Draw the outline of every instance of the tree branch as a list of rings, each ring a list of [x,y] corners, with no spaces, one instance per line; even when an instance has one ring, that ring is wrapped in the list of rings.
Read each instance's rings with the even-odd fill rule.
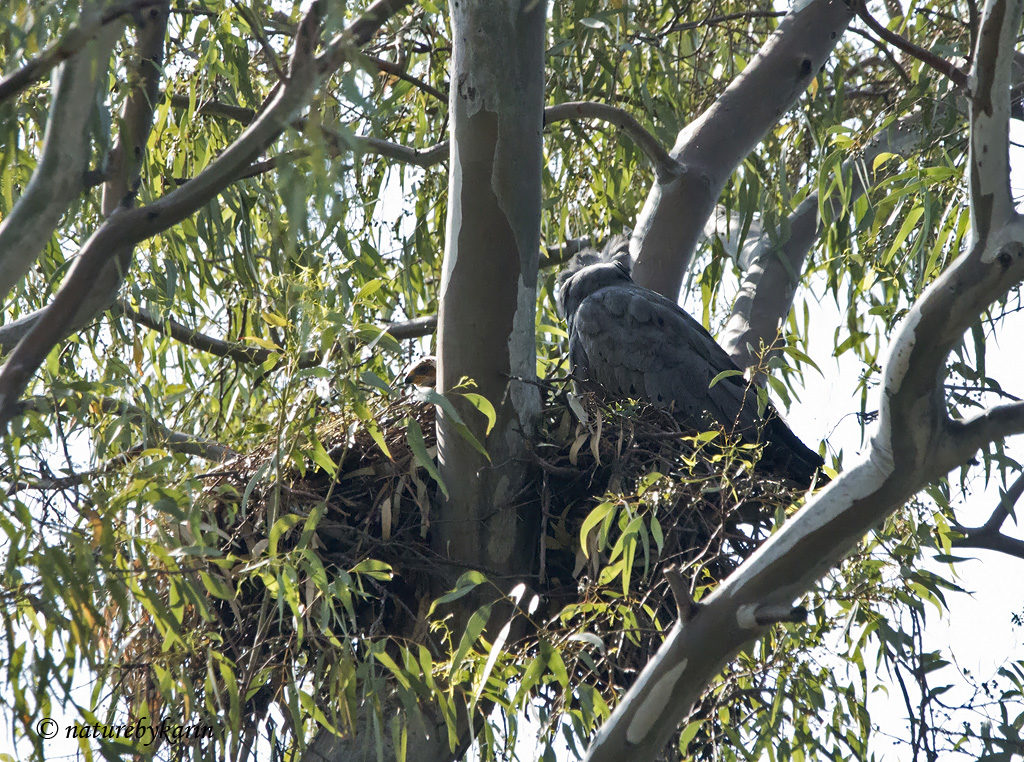
[[[988,520],[982,526],[969,528],[960,526],[955,527],[963,536],[952,541],[954,547],[965,547],[995,550],[1024,559],[1024,540],[1010,537],[1001,533],[1001,528],[1006,519],[1011,515],[1014,506],[1024,492],[1024,474],[1021,474],[1007,490],[1001,493],[999,502]]]
[[[951,545],[958,547],[993,550],[1008,555],[1024,559],[1024,540],[1022,540],[1005,535],[999,532],[971,535],[954,540]]]
[[[673,299],[677,298],[683,275],[720,192],[733,171],[806,89],[837,43],[854,14],[844,0],[817,0],[799,4],[787,15],[743,72],[730,83],[713,105],[680,132],[670,156],[684,167],[682,175],[654,183],[634,230],[630,248],[635,259],[632,273],[636,281]]]
[[[655,170],[657,182],[666,182],[680,174],[684,168],[669,153],[652,134],[647,131],[633,116],[623,109],[603,103],[588,101],[565,102],[544,109],[545,124],[549,124],[569,119],[596,118],[614,125],[623,130],[649,159]]]
[[[966,88],[968,83],[968,74],[949,61],[916,44],[887,28],[876,20],[868,11],[865,0],[856,0],[853,4],[859,18],[863,20],[867,26],[885,41],[924,63],[948,78],[959,88]]]
[[[308,101],[316,77],[314,52],[319,24],[321,3],[313,4],[300,24],[289,69],[289,79],[272,98],[263,112],[223,153],[195,178],[146,207],[131,209],[120,208],[94,233],[82,247],[64,282],[43,314],[9,356],[0,371],[0,424],[5,424],[13,415],[16,401],[47,354],[73,327],[73,320],[81,305],[83,293],[87,293],[96,278],[117,253],[179,222],[213,198],[277,136],[296,110]]]
[[[168,445],[175,450],[216,462],[220,462],[238,456],[237,452],[212,440],[173,430],[154,418],[149,412],[144,409],[123,401],[101,396],[97,401],[103,413],[122,416],[144,431],[143,447],[159,443]],[[145,434],[147,429],[153,433]]]
[[[190,328],[179,322],[168,318],[161,320],[147,310],[137,310],[121,300],[110,310],[113,314],[122,316],[186,345],[201,351],[249,365],[261,365],[277,353],[261,347],[254,347],[243,343],[223,340]],[[399,341],[429,335],[436,329],[436,315],[429,315],[407,321],[389,324],[383,327],[384,332]],[[316,367],[324,360],[321,351],[307,351],[300,355],[297,364],[300,368]]]
[[[1009,136],[1006,126],[1009,122],[1011,77],[1016,29],[1007,24],[986,24],[983,16],[974,59],[974,80],[971,95],[970,165],[969,184],[971,208],[972,234],[976,241],[1002,227],[1014,214],[1009,175]],[[996,3],[994,12],[1003,7],[1003,3]]]
[[[552,124],[560,121],[593,118],[605,121],[619,127],[649,159],[659,178],[666,179],[679,173],[682,168],[652,134],[624,109],[598,102],[567,102],[547,107],[544,111],[545,124]],[[450,143],[446,140],[426,148],[413,148],[371,136],[355,136],[356,146],[361,152],[377,154],[415,165],[426,167],[442,162],[447,158]],[[255,112],[250,109],[212,101],[206,101],[196,109],[196,114],[208,114],[227,118],[247,124],[254,118]],[[182,95],[170,95],[170,100],[173,106],[184,108],[189,105],[189,97]],[[305,119],[297,119],[291,125],[298,130],[304,129]],[[336,143],[340,145],[343,141],[336,137]]]
[[[952,541],[952,546],[994,550],[1005,554],[1024,559],[1024,540],[1005,535],[1000,530],[1006,519],[1012,514],[1013,508],[1024,492],[1024,474],[1021,474],[1009,488],[1001,494],[999,502],[988,520],[982,526],[970,528],[966,527],[955,527],[963,536]]]
[[[379,155],[425,168],[441,163],[448,158],[449,148],[449,142],[446,140],[424,149],[412,148],[378,138],[357,135],[356,139],[359,150],[363,153]]]
[[[947,355],[966,329],[988,305],[1024,279],[1024,223],[1012,217],[1001,227],[991,227],[998,215],[988,213],[980,226],[979,240],[928,287],[899,326],[888,353],[877,429],[864,460],[855,464],[813,497],[710,595],[701,600],[701,609],[686,623],[677,622],[589,747],[587,761],[600,762],[629,758],[636,761],[656,758],[724,664],[765,629],[764,620],[784,610],[855,547],[863,535],[929,482],[961,464],[974,453],[966,451],[968,436],[957,436],[957,428],[997,437],[1024,422],[1024,403],[992,409],[974,421],[953,424],[947,418],[942,390]],[[976,71],[986,57],[993,61],[989,80],[1005,83],[997,87],[982,87],[972,94],[972,110],[986,108],[990,121],[1003,114],[1001,129],[1008,132],[1010,60],[1024,0],[988,0],[982,19],[981,38],[998,37],[998,53],[977,56],[972,80],[981,80]],[[1007,155],[990,154],[1000,144],[994,140],[988,160],[1005,163]],[[1008,424],[994,421],[998,413],[1017,419]],[[977,158],[968,169],[973,175],[980,172]],[[985,169],[1000,175],[1002,163]],[[994,132],[994,123],[983,127]]]
[[[369,61],[381,71],[391,75],[409,83],[426,93],[446,104],[448,99],[444,93],[422,80],[407,73],[405,69],[399,65],[394,63],[374,56],[364,55],[365,60]]]
[[[255,119],[257,112],[250,108],[228,104],[212,99],[208,99],[199,103],[193,113],[197,116],[214,116],[228,119],[248,125]],[[184,109],[189,107],[191,101],[188,95],[171,93],[167,97],[169,102],[176,108]]]
[[[261,347],[254,347],[243,343],[222,340],[189,328],[183,324],[168,318],[160,319],[147,310],[136,310],[121,299],[111,310],[112,314],[124,316],[134,322],[147,327],[179,342],[204,352],[227,358],[246,364],[259,365],[265,362],[275,354],[269,350]]]
[[[345,139],[321,127],[321,132],[328,136],[334,148],[340,154],[344,145],[359,153],[380,155],[417,166],[428,167],[443,162],[448,156],[448,140],[426,148],[420,149],[369,136],[355,136]],[[226,118],[249,125],[257,114],[252,109],[224,104],[213,100],[204,102],[194,111],[198,115],[208,114]],[[277,167],[283,159],[278,155],[253,165],[239,174],[240,179]],[[185,108],[189,105],[189,97],[182,95],[172,95],[168,97],[173,106]],[[292,121],[291,126],[298,131],[304,130],[306,121],[303,117]],[[284,160],[290,160],[308,155],[307,150],[292,151]]]
[[[115,42],[123,30],[124,23],[101,23],[99,10],[88,6],[83,11],[87,25],[95,27],[93,37],[81,41],[80,50],[62,65],[57,73],[41,156],[29,182],[7,217],[0,222],[0,301],[5,298],[36,261],[71,202],[80,192],[88,162],[89,134],[88,123],[94,108],[97,88],[101,80],[105,88],[108,63]]]
[[[386,327],[386,332],[398,341],[430,335],[436,330],[437,322],[437,315],[427,315],[406,321],[397,323],[393,323]]]
[[[693,29],[713,26],[735,20],[748,20],[774,18],[779,18],[786,15],[786,11],[754,11],[743,11],[714,16],[709,15],[699,21],[687,22],[672,25],[666,32],[670,33],[688,31]]]
[[[108,397],[98,397],[78,400],[84,405],[94,402],[102,414],[121,416],[144,433],[142,442],[91,472],[63,478],[59,477],[45,489],[63,489],[80,483],[83,479],[121,465],[146,449],[158,447],[202,458],[214,462],[221,462],[237,456],[237,452],[211,439],[171,429],[142,408],[127,402]],[[44,413],[54,412],[54,400],[44,397],[32,397],[17,403],[19,415],[29,411]],[[65,479],[73,479],[65,484]]]
[[[105,26],[119,20],[125,15],[152,6],[165,4],[168,0],[131,0],[111,4],[95,13],[84,12],[78,25],[70,29],[57,41],[49,45],[37,56],[24,64],[21,68],[0,80],[0,103],[17,95],[34,83],[41,80],[52,69],[60,63],[72,57],[98,36]]]
[[[965,456],[960,460],[965,460],[983,446],[990,442],[1000,440],[1008,436],[1024,432],[1024,402],[1014,402],[991,407],[969,418],[959,421],[950,421],[949,428],[951,443],[957,452]]]
[[[161,320],[147,310],[135,310],[121,300],[110,309],[113,314],[122,315],[135,322],[201,351],[228,358],[244,363],[258,365],[270,358],[271,352],[265,349],[228,341],[209,336],[170,319]],[[437,330],[437,314],[430,314],[405,321],[386,324],[384,332],[399,341],[428,336]],[[591,244],[589,238],[569,239],[562,247],[548,247],[546,257],[542,258],[541,267],[557,266],[582,248]],[[320,364],[322,358],[319,352],[306,352],[300,358],[299,367],[312,367]]]
[[[741,369],[756,366],[778,345],[781,327],[788,316],[807,256],[820,235],[819,196],[816,189],[789,215],[780,230],[761,236],[750,255],[730,316],[722,335],[722,345]],[[875,180],[873,167],[875,158],[884,153],[904,154],[920,142],[923,133],[921,125],[924,114],[916,112],[910,116],[876,134],[861,153],[843,163],[839,171],[849,184],[851,203],[867,190]],[[828,202],[835,217],[842,212],[839,197],[833,196]],[[943,117],[933,113],[928,117],[937,121]]]
[[[322,76],[337,69],[348,60],[355,50],[366,44],[386,21],[411,2],[411,0],[376,0],[346,29],[331,40],[326,51],[317,58],[317,71]]]
[[[1024,474],[1021,474],[1009,488],[1000,495],[1000,499],[990,518],[978,530],[983,532],[990,531],[995,531],[1001,528],[1006,519],[1010,516],[1016,503],[1024,493]],[[975,531],[970,529],[966,531]]]

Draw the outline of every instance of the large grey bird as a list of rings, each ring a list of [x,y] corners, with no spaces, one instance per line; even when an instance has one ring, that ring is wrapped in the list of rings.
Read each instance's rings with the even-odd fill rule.
[[[672,411],[683,424],[702,431],[715,422],[745,440],[763,442],[762,467],[807,486],[824,460],[802,443],[770,407],[759,417],[756,392],[740,374],[736,365],[703,326],[672,301],[632,281],[627,240],[615,236],[600,253],[593,250],[580,251],[558,277],[557,304],[568,325],[570,363],[574,378],[586,388],[596,386],[613,397],[644,400]],[[712,386],[711,381],[724,371],[737,371],[721,378]]]

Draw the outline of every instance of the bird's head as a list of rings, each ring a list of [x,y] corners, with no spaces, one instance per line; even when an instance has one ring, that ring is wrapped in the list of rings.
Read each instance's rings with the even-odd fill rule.
[[[406,386],[414,386],[420,388],[434,388],[436,384],[436,358],[432,356],[427,356],[417,361],[405,370],[403,381]]]
[[[559,274],[556,285],[556,299],[560,313],[570,324],[579,305],[591,294],[608,286],[631,282],[631,263],[628,240],[621,236],[615,236],[608,241],[601,252],[591,249],[580,250],[570,261],[565,269]]]

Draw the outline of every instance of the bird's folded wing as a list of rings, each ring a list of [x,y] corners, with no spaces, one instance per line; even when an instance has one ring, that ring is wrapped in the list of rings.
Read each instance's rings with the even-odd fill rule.
[[[724,377],[709,389],[710,382],[723,371],[739,369],[702,326],[675,304],[655,293],[631,284],[601,289],[588,297],[576,312],[570,339],[570,350],[575,365],[587,381],[596,382],[615,396],[642,398],[660,406],[672,407],[695,426],[705,422],[708,414],[724,426],[744,431],[757,425],[756,398],[740,375]]]

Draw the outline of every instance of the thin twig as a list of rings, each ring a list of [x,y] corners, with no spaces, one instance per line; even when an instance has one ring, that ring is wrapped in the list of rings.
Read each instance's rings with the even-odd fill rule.
[[[363,57],[368,61],[371,62],[381,71],[396,77],[413,85],[424,92],[443,102],[447,103],[447,97],[444,93],[422,80],[409,74],[400,66],[392,62],[373,56],[367,55]]]
[[[857,14],[871,30],[887,42],[946,76],[959,88],[966,88],[968,79],[967,73],[949,61],[897,34],[888,29],[876,20],[868,11],[864,0],[857,0],[852,4]]]
[[[126,2],[115,3],[102,11],[95,19],[71,28],[58,40],[45,48],[39,55],[27,62],[16,71],[0,80],[0,102],[15,96],[34,83],[40,80],[53,68],[76,53],[98,34],[103,27],[122,16],[155,5],[163,5],[167,0],[131,0]]]
[[[111,311],[175,340],[204,352],[251,365],[261,365],[278,354],[266,348],[220,339],[190,328],[182,323],[169,318],[161,319],[144,309],[135,309],[122,300],[114,306]],[[429,315],[406,321],[389,324],[382,328],[383,332],[399,341],[429,335],[436,330],[436,315]],[[297,365],[301,368],[315,367],[323,361],[324,354],[317,350],[301,353]]]
[[[698,21],[686,22],[673,25],[668,29],[667,33],[687,31],[697,28],[713,26],[735,20],[749,20],[775,18],[780,18],[786,15],[786,11],[756,11],[737,12],[715,16],[708,16]]]
[[[623,130],[651,162],[660,181],[680,174],[683,169],[680,165],[651,133],[646,130],[633,116],[623,109],[603,103],[590,101],[578,101],[557,104],[544,109],[545,124],[549,124],[567,119],[595,118],[611,123]]]

